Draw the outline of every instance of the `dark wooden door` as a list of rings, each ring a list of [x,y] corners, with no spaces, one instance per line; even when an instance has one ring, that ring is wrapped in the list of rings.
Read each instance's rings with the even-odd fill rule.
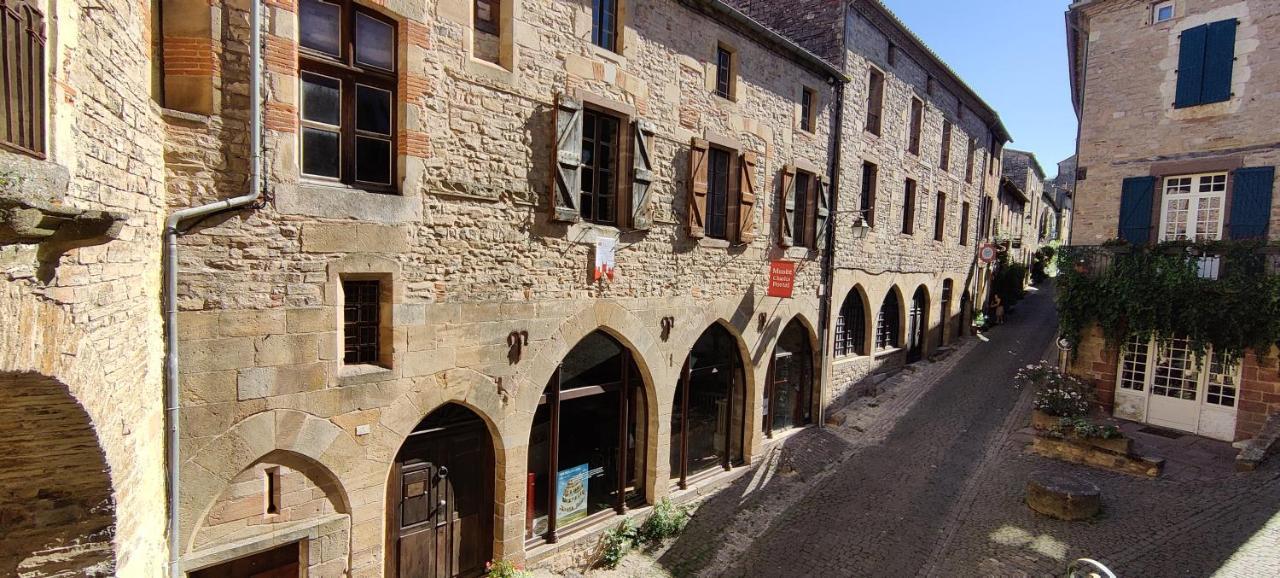
[[[462,426],[437,432],[425,432],[419,438],[411,437],[402,450],[396,465],[399,494],[396,543],[398,572],[399,578],[444,578],[476,576],[483,572],[485,562],[490,559],[492,514],[492,468],[487,433],[483,428]]]
[[[290,544],[241,558],[215,566],[191,572],[189,576],[193,578],[297,578],[301,576],[299,543],[295,542]]]
[[[909,310],[907,343],[908,347],[908,362],[919,361],[923,355],[923,346],[925,326],[924,309],[924,304],[918,295],[913,299]]]

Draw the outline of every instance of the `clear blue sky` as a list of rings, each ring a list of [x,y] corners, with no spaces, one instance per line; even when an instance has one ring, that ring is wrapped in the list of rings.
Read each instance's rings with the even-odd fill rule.
[[[882,0],[986,102],[998,112],[1014,140],[1010,147],[1035,153],[1050,178],[1057,173],[1056,163],[1074,153],[1076,122],[1070,99],[1063,12],[1069,3],[1065,0]]]

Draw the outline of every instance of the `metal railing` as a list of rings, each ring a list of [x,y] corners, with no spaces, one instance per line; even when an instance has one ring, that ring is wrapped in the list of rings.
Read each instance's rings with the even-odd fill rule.
[[[1147,251],[1171,256],[1184,255],[1201,278],[1217,280],[1229,270],[1236,271],[1243,268],[1246,273],[1273,275],[1280,275],[1280,246],[1263,245],[1246,252],[1234,251],[1231,242],[1214,242],[1204,244],[1168,243],[1150,247],[1137,248],[1127,245],[1074,245],[1061,247],[1060,269],[1069,267],[1073,272],[1089,276],[1097,276],[1105,274],[1127,257],[1139,251]]]

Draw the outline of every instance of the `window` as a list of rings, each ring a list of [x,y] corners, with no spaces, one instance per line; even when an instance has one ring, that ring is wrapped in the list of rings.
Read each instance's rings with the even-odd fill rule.
[[[968,243],[970,209],[970,202],[963,202],[961,207],[960,226],[960,235],[959,244],[965,247]]]
[[[876,135],[881,135],[883,101],[884,77],[883,73],[873,68],[869,73],[868,90],[866,131]]]
[[[718,239],[728,239],[728,211],[730,164],[731,154],[726,150],[712,147],[709,151],[707,215],[706,235]]]
[[[877,319],[875,342],[876,351],[883,351],[897,347],[899,342],[899,304],[895,294],[891,291],[886,297],[879,311]]]
[[[935,215],[935,229],[934,240],[940,242],[944,240],[945,226],[946,202],[946,194],[939,192],[937,197]]]
[[[0,100],[0,144],[17,151],[43,158],[45,146],[45,34],[43,13],[29,0],[4,0],[0,11],[3,42],[0,46],[0,60],[4,66],[3,84],[4,98]]]
[[[875,164],[868,162],[864,162],[862,170],[861,209],[865,224],[869,227],[874,226],[875,205],[876,197],[876,190],[878,178],[878,168]]]
[[[917,98],[913,98],[911,104],[910,131],[908,148],[908,152],[915,155],[919,155],[923,122],[924,108],[923,102]]]
[[[609,51],[617,52],[617,10],[618,0],[593,0],[592,21],[592,43]]]
[[[801,104],[801,110],[800,129],[809,132],[814,132],[814,128],[816,120],[815,117],[816,91],[806,87],[802,89]]]
[[[344,304],[344,364],[373,364],[379,361],[380,305],[380,282],[376,280],[344,280],[342,284]]]
[[[941,151],[940,155],[939,168],[945,171],[949,171],[950,167],[951,149],[951,145],[953,128],[950,121],[944,120],[942,132]]]
[[[1160,241],[1191,240],[1221,240],[1227,177],[1227,173],[1214,173],[1171,177],[1165,178],[1162,199]]]
[[[976,151],[976,140],[970,139],[968,143],[966,162],[965,179],[966,183],[972,183],[974,175],[974,167]]]
[[[902,233],[909,235],[913,234],[914,230],[915,218],[916,191],[917,187],[916,181],[907,178],[904,190]]]
[[[835,353],[837,357],[841,357],[860,354],[865,350],[865,322],[863,305],[859,293],[855,290],[848,294],[838,316],[835,331]]]
[[[272,467],[264,470],[264,510],[266,515],[276,515],[280,513],[281,494],[280,475],[280,467]]]
[[[1155,3],[1152,7],[1152,23],[1158,23],[1165,22],[1173,19],[1175,14],[1175,5],[1173,0]]]
[[[1203,404],[1234,408],[1239,397],[1240,361],[1232,363],[1225,360],[1210,349],[1203,358],[1198,358],[1189,340],[1182,338],[1165,340],[1130,337],[1123,345],[1117,379],[1119,388],[1124,391],[1141,393],[1149,390],[1150,394],[1182,400],[1194,401],[1200,398]]]
[[[1235,56],[1234,52],[1238,20],[1229,19],[1186,29],[1181,33],[1174,108],[1182,108],[1225,101],[1231,99],[1231,85]]]
[[[810,205],[814,204],[815,182],[814,175],[805,171],[797,170],[795,180],[794,200],[796,209],[793,215],[793,226],[792,233],[795,246],[813,247],[814,243],[814,229],[811,211],[809,209]]]
[[[716,62],[716,83],[715,94],[726,99],[732,99],[734,87],[733,76],[735,71],[733,63],[734,53],[729,49],[722,45],[717,47]]]
[[[583,109],[582,136],[580,206],[582,219],[590,222],[604,224],[617,224],[617,169],[620,120],[616,117],[591,109]]]
[[[501,9],[501,0],[474,0],[474,26],[478,31],[497,36],[500,32],[499,25]]]
[[[396,50],[395,24],[379,14],[349,2],[331,3],[320,0],[301,0],[299,6],[301,108],[301,170],[305,176],[343,183],[380,192],[392,192],[395,180],[396,152],[394,138],[396,94],[395,58]]]

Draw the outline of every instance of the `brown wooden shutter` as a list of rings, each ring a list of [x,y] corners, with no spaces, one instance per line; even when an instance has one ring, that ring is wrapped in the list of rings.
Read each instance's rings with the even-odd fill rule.
[[[756,197],[754,181],[757,162],[757,155],[753,152],[745,152],[740,156],[739,171],[738,221],[737,239],[740,244],[751,243],[756,237],[755,213]]]
[[[556,139],[552,207],[552,221],[576,222],[580,220],[580,187],[582,135],[582,103],[564,94],[557,94]]]
[[[795,207],[795,186],[796,166],[788,164],[784,166],[781,183],[781,203],[783,210],[778,212],[781,220],[779,228],[780,234],[780,242],[783,247],[789,247],[795,244],[792,228],[794,221]]]
[[[708,182],[708,155],[709,145],[707,141],[697,138],[691,140],[690,161],[690,170],[689,181],[690,185],[687,216],[689,237],[699,239],[705,237],[705,219],[707,208]]]
[[[829,200],[828,196],[829,186],[829,178],[825,176],[815,178],[816,191],[815,198],[816,207],[815,216],[815,237],[813,246],[818,247],[823,247],[827,233],[827,229],[830,217]]]
[[[645,120],[637,120],[633,122],[634,148],[632,159],[633,171],[631,198],[631,227],[636,230],[649,230],[652,226],[651,194],[653,177],[652,142],[656,127],[652,122]]]

